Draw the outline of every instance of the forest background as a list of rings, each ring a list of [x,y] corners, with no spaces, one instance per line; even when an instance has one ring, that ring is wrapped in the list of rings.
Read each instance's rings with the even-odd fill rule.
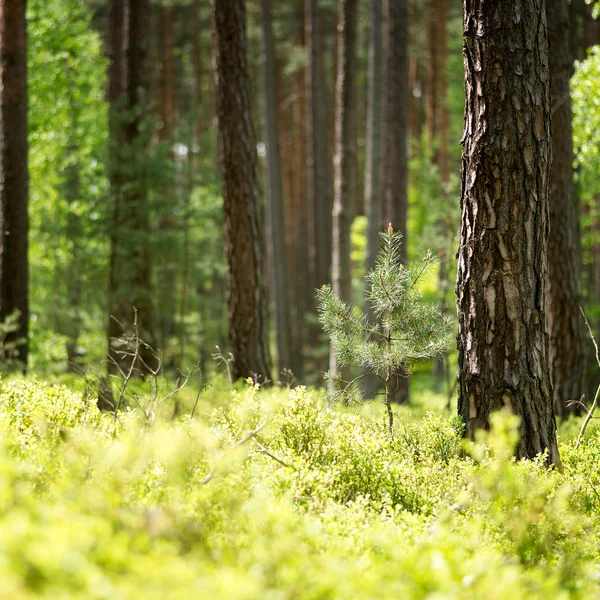
[[[580,399],[600,401],[597,350],[589,337],[600,337],[600,20],[583,0],[463,0],[379,0],[230,0],[163,2],[144,0],[0,0],[0,370],[0,596],[10,598],[235,598],[251,600],[313,598],[598,598],[600,527],[600,430]],[[361,385],[341,402],[324,387],[326,371]],[[384,381],[386,407],[375,401],[374,373]],[[456,314],[457,350],[442,334]]]
[[[112,340],[131,327],[135,307],[142,337],[161,355],[163,371],[173,374],[196,365],[208,377],[218,366],[214,353],[237,360],[230,333],[236,329],[226,304],[226,255],[223,239],[223,204],[219,166],[211,13],[209,2],[141,2],[133,7],[138,18],[128,33],[123,28],[122,4],[71,0],[31,0],[27,5],[27,55],[29,175],[29,328],[11,319],[8,302],[3,303],[5,357],[26,359],[30,370],[43,374],[84,371],[86,365],[102,365]],[[445,0],[401,3],[403,27],[390,37],[381,2],[357,3],[349,38],[340,24],[337,2],[263,2],[247,2],[247,58],[251,85],[248,122],[255,125],[259,173],[259,228],[251,234],[265,250],[270,319],[265,356],[275,356],[275,366],[253,369],[265,381],[292,381],[320,386],[330,363],[329,345],[316,318],[315,290],[332,279],[347,299],[363,305],[363,277],[373,263],[379,232],[390,222],[403,233],[406,257],[417,258],[431,248],[440,256],[437,274],[427,280],[426,297],[445,313],[453,313],[456,250],[458,245],[460,155],[464,104],[461,6]],[[557,265],[582,265],[575,301],[585,309],[597,334],[600,327],[600,242],[597,84],[599,27],[590,4],[575,0],[562,13],[561,29],[568,28],[567,73],[572,69],[574,162],[569,147],[554,152],[556,169],[566,162],[574,184],[573,204],[580,235],[570,241],[568,260],[550,235],[550,276],[568,290],[570,276]],[[566,411],[566,378],[593,398],[596,362],[581,318],[560,338],[570,362],[553,366],[559,415]],[[451,347],[449,357],[416,369],[451,399],[457,360]],[[342,107],[337,90],[340,62],[352,56],[353,97]],[[340,151],[334,132],[342,110],[352,125]],[[388,103],[390,93],[405,95],[401,110]],[[562,308],[558,294],[550,311],[558,325]],[[571,137],[557,122],[554,129],[559,141]],[[402,384],[398,401],[408,399],[408,384]],[[388,39],[399,39],[391,60]],[[17,287],[6,273],[2,285]],[[339,222],[351,235],[335,233]],[[392,90],[391,81],[401,81],[402,89]],[[391,72],[405,67],[397,80]]]

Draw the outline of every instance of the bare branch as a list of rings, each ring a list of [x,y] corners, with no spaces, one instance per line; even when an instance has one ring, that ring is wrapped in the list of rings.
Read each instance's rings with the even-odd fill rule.
[[[204,479],[201,483],[206,484],[210,482],[214,476],[215,472],[217,468],[224,458],[236,449],[245,444],[257,435],[267,424],[269,420],[265,420],[254,429],[249,432],[241,439],[228,449],[220,458],[217,463]]]
[[[291,468],[288,464],[278,457],[270,452],[265,446],[261,444],[254,435],[251,440],[258,446],[259,452],[264,454],[268,456],[286,468]]]
[[[582,314],[587,328],[591,339],[594,345],[595,349],[595,355],[598,366],[600,367],[600,364],[599,349],[593,333],[590,325],[584,312],[582,307],[580,307],[580,310]]]

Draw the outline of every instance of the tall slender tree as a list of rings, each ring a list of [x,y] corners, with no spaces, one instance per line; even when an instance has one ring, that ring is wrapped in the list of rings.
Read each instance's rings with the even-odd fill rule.
[[[28,184],[27,83],[26,0],[0,0],[0,323],[5,322],[8,317],[18,313],[16,325],[5,337],[5,343],[16,344],[15,357],[26,366],[28,358],[29,299],[28,294],[29,269],[28,260]]]
[[[569,44],[569,25],[567,0],[548,0],[547,8],[549,32],[552,117],[552,162],[550,182],[550,229],[548,247],[549,272],[548,309],[550,336],[550,358],[554,395],[557,413],[564,417],[567,412],[567,401],[579,399],[583,392],[585,362],[584,351],[585,329],[581,313],[580,254],[577,207],[574,194],[572,162],[573,164],[572,119],[570,88],[570,79],[572,72],[572,60]]]
[[[386,124],[385,129],[385,177],[384,181],[385,221],[392,224],[394,230],[402,233],[401,260],[405,264],[407,257],[408,158],[408,136],[409,132],[408,113],[408,98],[409,94],[408,83],[409,60],[408,37],[408,0],[385,0],[385,9],[386,27],[385,44],[387,53],[385,101]],[[408,401],[409,393],[408,379],[400,376],[394,384],[394,401],[401,403]]]
[[[232,374],[236,379],[242,377],[260,377],[268,381],[271,369],[267,335],[267,300],[264,279],[264,246],[259,215],[256,137],[252,117],[251,95],[246,52],[246,17],[244,0],[211,0],[214,37],[214,58],[217,112],[219,131],[219,150],[223,184],[225,243],[227,258],[227,297],[229,312],[229,334],[231,350],[234,358]]]
[[[307,164],[307,145],[308,141],[305,131],[307,121],[306,78],[305,69],[299,68],[293,76],[291,100],[281,105],[283,111],[291,111],[290,152],[293,156],[290,167],[290,185],[292,192],[290,216],[291,220],[290,230],[292,239],[294,272],[293,283],[295,305],[294,334],[294,343],[303,352],[295,370],[301,379],[304,373],[304,350],[309,331],[306,322],[306,315],[314,300],[314,289],[310,283],[309,244],[309,212],[307,208],[308,199],[306,170]],[[304,49],[306,36],[304,4],[305,0],[298,0],[295,12],[297,16],[297,32],[296,43],[297,47]]]
[[[277,342],[278,372],[282,373],[284,369],[292,367],[291,353],[295,351],[292,345],[291,330],[289,270],[288,266],[283,209],[284,205],[282,171],[279,136],[275,74],[275,54],[272,27],[271,0],[261,0],[260,9],[263,38],[263,55],[265,134],[267,152],[266,187],[267,209],[267,237],[270,248],[271,265],[270,271],[273,278],[276,338]]]
[[[524,0],[518,3],[481,0],[463,0],[463,45],[466,97],[461,199],[462,211],[457,287],[458,303],[459,401],[458,410],[465,425],[465,434],[472,439],[477,429],[489,427],[490,412],[506,407],[520,417],[520,436],[516,453],[518,457],[532,457],[548,449],[548,463],[560,464],[550,378],[548,334],[546,320],[548,205],[551,153],[550,114],[550,82],[545,0]]]
[[[108,165],[110,189],[111,217],[111,225],[109,229],[109,242],[110,246],[109,265],[108,308],[108,324],[107,328],[109,353],[116,359],[112,351],[112,341],[120,336],[122,331],[114,316],[123,314],[122,306],[123,302],[117,293],[119,288],[119,282],[117,269],[118,265],[117,258],[119,250],[119,237],[117,228],[120,218],[121,197],[120,199],[121,184],[119,150],[121,143],[121,120],[120,116],[124,103],[123,95],[124,91],[124,78],[123,74],[124,66],[123,44],[124,34],[124,6],[122,0],[110,0],[108,9],[107,34],[107,51],[109,60],[108,69],[108,84],[107,97],[109,104],[109,152]],[[115,364],[111,362],[108,367],[113,368]]]
[[[336,137],[335,184],[333,214],[332,272],[333,290],[337,297],[347,302],[351,302],[352,282],[350,247],[350,234],[356,194],[356,180],[355,176],[356,160],[356,49],[357,0],[341,0],[339,7],[337,76],[336,89]],[[332,345],[330,359],[330,375],[332,380],[343,375],[339,369],[336,354]]]
[[[174,173],[174,154],[173,149],[176,111],[176,75],[175,52],[176,48],[175,29],[176,10],[174,6],[163,6],[157,14],[160,21],[158,29],[161,39],[158,45],[161,50],[160,62],[161,66],[161,76],[159,86],[159,109],[158,114],[160,121],[159,138],[168,148],[167,156],[172,168],[170,173]],[[156,265],[158,273],[157,305],[161,308],[157,313],[157,332],[163,354],[168,357],[167,351],[170,339],[175,333],[176,297],[172,290],[176,287],[176,267],[179,257],[171,252],[165,252],[160,265]],[[171,239],[175,230],[175,219],[177,195],[175,181],[171,180],[163,196],[158,227],[165,239]]]
[[[323,53],[320,26],[320,13],[317,0],[305,0],[305,22],[306,32],[305,39],[307,56],[306,77],[306,109],[307,201],[309,216],[309,248],[312,277],[311,285],[313,289],[327,283],[330,275],[333,195],[333,180],[331,155],[329,149],[329,124],[327,95],[326,91]]]
[[[427,60],[426,87],[427,96],[426,103],[426,122],[430,143],[436,143],[439,131],[439,107],[441,99],[439,93],[439,79],[441,75],[441,67],[440,63],[442,50],[441,45],[442,42],[440,34],[441,24],[441,17],[438,4],[438,0],[427,0],[426,8],[427,30],[427,45],[426,56]]]
[[[448,79],[447,64],[447,21],[448,17],[447,6],[447,0],[436,0],[431,4],[430,11],[435,13],[435,17],[429,17],[435,20],[434,34],[430,40],[434,45],[431,52],[435,57],[436,71],[428,86],[432,85],[434,89],[436,111],[432,118],[434,126],[431,130],[432,137],[431,142],[435,144],[435,161],[438,168],[440,184],[440,194],[444,204],[439,223],[439,229],[444,245],[440,249],[439,285],[440,309],[444,315],[448,310],[448,295],[451,264],[451,250],[453,238],[453,228],[448,187],[450,176],[449,129],[449,112],[447,104]],[[449,389],[450,385],[449,375],[447,367],[448,356],[435,358],[433,372],[438,381],[445,379]]]
[[[383,108],[382,97],[383,20],[382,5],[382,0],[370,0],[370,21],[368,67],[367,130],[365,166],[365,209],[367,220],[366,251],[365,256],[365,272],[369,272],[374,266],[380,242],[379,233],[382,229],[383,216],[382,181],[382,112]],[[367,301],[365,308],[366,313],[371,315],[371,307]]]
[[[71,372],[77,372],[81,369],[79,346],[82,327],[82,315],[83,275],[81,271],[81,265],[83,252],[83,229],[81,221],[81,216],[76,209],[76,203],[81,200],[81,177],[78,156],[79,145],[78,140],[80,117],[80,110],[76,97],[78,90],[75,72],[72,65],[75,61],[75,54],[71,51],[64,65],[64,70],[68,74],[67,78],[72,87],[65,91],[68,100],[71,123],[69,144],[65,150],[66,158],[65,178],[63,191],[64,197],[69,205],[69,211],[66,232],[71,246],[70,253],[70,258],[66,272],[59,275],[66,279],[66,298],[68,310],[67,317],[63,331],[66,336],[67,369]]]
[[[113,339],[120,336],[123,328],[131,334],[135,319],[136,333],[145,343],[139,347],[139,367],[141,371],[154,368],[156,364],[155,345],[156,333],[151,281],[151,260],[148,248],[149,218],[148,193],[148,163],[146,154],[149,138],[148,134],[149,76],[147,62],[147,44],[149,24],[149,0],[128,0],[121,15],[121,2],[115,2],[111,8],[110,29],[109,34],[112,58],[109,76],[109,91],[111,99],[116,96],[116,105],[111,110],[112,128],[114,128],[113,149],[117,156],[111,181],[116,189],[113,199],[113,210],[110,287],[110,334]],[[129,360],[117,352],[111,343],[109,351],[114,360],[127,365]],[[119,26],[119,20],[123,27],[123,34],[111,28]],[[121,83],[116,77],[122,77]]]

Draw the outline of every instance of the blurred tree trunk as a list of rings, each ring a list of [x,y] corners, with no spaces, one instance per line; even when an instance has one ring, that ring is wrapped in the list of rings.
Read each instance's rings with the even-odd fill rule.
[[[437,144],[439,120],[439,104],[441,100],[439,96],[440,87],[439,83],[439,79],[441,72],[440,64],[442,40],[440,38],[441,15],[439,13],[439,0],[427,0],[426,12],[427,26],[427,48],[426,52],[427,62],[427,90],[426,113],[426,125],[430,144]]]
[[[383,220],[382,177],[382,143],[381,134],[383,104],[382,99],[382,87],[383,23],[382,0],[370,0],[370,27],[368,69],[367,131],[366,142],[365,179],[365,207],[367,219],[367,227],[365,261],[365,274],[374,267],[380,243],[379,234],[382,229]],[[372,309],[369,302],[365,302],[365,312],[371,319],[372,315]]]
[[[436,56],[436,73],[432,83],[435,87],[436,107],[434,137],[431,141],[436,143],[435,159],[437,164],[440,181],[440,193],[443,203],[443,208],[439,226],[440,233],[445,246],[439,249],[440,257],[439,279],[440,309],[444,315],[448,310],[448,294],[453,233],[451,211],[449,206],[448,187],[450,177],[449,134],[449,111],[447,105],[448,75],[447,66],[447,21],[448,17],[447,0],[435,0],[431,10],[436,13],[435,35],[436,39],[436,48],[433,52]],[[433,373],[438,382],[446,381],[448,389],[450,388],[447,370],[447,357],[441,357],[434,361]]]
[[[293,351],[291,332],[289,266],[285,241],[284,206],[282,170],[279,140],[279,129],[277,111],[277,102],[275,78],[275,55],[272,27],[271,0],[261,0],[260,8],[263,46],[264,99],[265,119],[265,134],[267,154],[267,176],[266,187],[267,209],[267,238],[270,246],[271,272],[273,279],[273,288],[278,365],[278,375],[281,376],[285,369],[290,369],[292,365],[291,355]]]
[[[385,109],[386,116],[385,137],[385,176],[384,181],[385,221],[392,224],[393,229],[402,233],[401,262],[407,262],[407,235],[408,141],[409,130],[408,115],[408,100],[409,96],[408,81],[409,60],[408,41],[408,0],[385,0],[387,66],[386,70]],[[394,403],[407,403],[409,396],[409,386],[407,377],[399,376],[392,387]]]
[[[305,38],[307,57],[305,93],[306,93],[306,158],[309,262],[310,266],[309,307],[314,312],[314,289],[329,283],[332,249],[332,224],[333,190],[332,161],[329,146],[330,132],[328,114],[319,13],[317,0],[305,0]],[[311,342],[314,348],[318,345],[320,327],[315,323],[312,328]],[[316,370],[324,367],[324,361],[318,360]]]
[[[568,5],[569,37],[570,35],[569,44],[572,60],[581,60],[585,59],[588,48],[596,44],[600,43],[600,19],[593,19],[593,4],[586,3],[586,0],[571,0]]]
[[[552,117],[552,161],[550,184],[550,230],[548,244],[548,311],[550,335],[550,360],[556,409],[558,416],[565,417],[567,413],[567,401],[580,399],[584,389],[584,374],[585,366],[584,347],[586,335],[580,308],[582,302],[580,278],[581,259],[579,249],[578,214],[574,195],[573,174],[573,144],[572,139],[570,81],[572,70],[572,61],[569,42],[568,6],[566,0],[548,0],[547,10],[549,33]]]
[[[122,0],[109,0],[109,6],[107,40],[107,52],[109,60],[108,71],[108,88],[107,97],[109,104],[109,156],[108,163],[111,210],[111,223],[109,229],[109,243],[110,247],[109,264],[108,311],[108,351],[111,356],[116,359],[111,350],[112,341],[121,336],[122,332],[120,326],[115,319],[124,312],[123,306],[123,300],[117,293],[119,286],[117,268],[117,255],[120,250],[119,246],[120,238],[117,227],[120,221],[121,201],[120,148],[122,141],[121,115],[124,105],[124,56],[123,51],[124,29],[124,6]],[[109,370],[114,371],[115,365],[109,360]]]
[[[81,268],[83,247],[82,242],[84,234],[80,215],[77,209],[77,203],[81,198],[81,179],[77,154],[79,149],[78,142],[79,114],[78,107],[73,92],[77,89],[73,80],[73,88],[64,91],[68,96],[68,100],[71,119],[70,124],[70,131],[71,141],[66,150],[66,163],[63,195],[69,206],[66,231],[68,241],[70,245],[70,255],[66,274],[58,273],[59,277],[64,277],[66,289],[67,313],[62,332],[66,335],[67,371],[74,373],[81,372],[82,367],[79,349],[79,339],[81,334],[82,324],[81,306],[83,291],[83,284]],[[74,56],[69,56],[70,60],[65,60],[64,68],[69,74],[69,78],[75,79],[75,74],[72,67]]]
[[[194,81],[194,102],[193,109],[196,114],[195,122],[196,124],[196,141],[198,144],[204,132],[205,122],[202,117],[205,101],[202,87],[204,70],[203,59],[203,50],[202,46],[199,7],[196,2],[192,4],[193,17],[192,15],[192,44],[193,54],[192,58]]]
[[[110,31],[109,35],[112,39],[111,52],[116,53],[121,41],[122,59],[114,58],[109,75],[111,79],[122,73],[122,102],[117,99],[113,115],[116,120],[113,142],[118,143],[114,177],[117,184],[113,228],[116,245],[111,251],[111,293],[111,316],[116,319],[111,332],[113,338],[121,337],[123,329],[128,335],[134,335],[144,342],[139,348],[139,359],[136,366],[142,374],[157,367],[155,320],[151,282],[151,265],[149,247],[148,165],[146,153],[149,139],[147,123],[148,113],[149,75],[147,63],[147,44],[149,25],[149,0],[128,0],[123,17],[111,15],[110,24],[115,26],[122,17],[123,35]],[[123,357],[113,343],[110,350],[111,357],[124,368],[130,368],[130,357]],[[115,80],[108,87],[114,86],[114,92],[119,86]],[[121,8],[115,5],[114,10],[118,12]]]
[[[178,256],[174,256],[172,250],[174,246],[170,241],[175,232],[176,225],[173,213],[173,209],[176,203],[176,183],[173,176],[175,171],[173,150],[175,118],[175,7],[160,7],[158,14],[160,21],[159,29],[161,40],[159,46],[162,50],[160,58],[161,68],[159,116],[162,125],[159,130],[159,140],[169,148],[167,156],[171,166],[171,178],[160,209],[161,216],[158,225],[166,250],[161,252],[160,265],[158,272],[158,303],[160,309],[157,313],[157,323],[161,349],[167,366],[173,363],[168,351],[170,339],[175,335],[176,294],[172,291],[176,289],[175,274]]]
[[[415,48],[415,52],[409,55],[409,96],[408,103],[410,136],[416,141],[420,141],[426,120],[426,108],[425,104],[427,87],[427,62],[424,58],[425,53],[423,49],[427,46],[427,28],[422,25],[428,20],[427,11],[428,7],[425,3],[414,0],[409,0],[409,47]],[[385,30],[387,25],[383,24]],[[387,35],[383,35],[387,40]]]
[[[188,300],[190,281],[190,213],[192,193],[196,182],[195,161],[202,137],[206,126],[205,115],[205,100],[202,87],[204,70],[203,65],[204,51],[202,44],[198,2],[193,2],[190,8],[192,14],[191,18],[193,84],[193,95],[190,108],[193,116],[191,123],[192,130],[189,137],[187,163],[188,168],[187,179],[187,188],[184,194],[183,211],[183,246],[181,288],[179,311],[179,369],[183,367],[186,354],[186,344]],[[206,351],[202,346],[200,350],[200,364],[201,372],[204,372],[204,366]]]
[[[342,301],[351,302],[352,298],[351,245],[350,234],[356,194],[356,180],[355,176],[356,162],[356,51],[357,0],[341,0],[339,7],[337,79],[336,88],[336,137],[335,182],[333,218],[332,269],[333,291]],[[333,380],[340,377],[344,380],[348,378],[339,367],[336,356],[332,346],[330,358],[330,376]]]
[[[271,371],[267,331],[267,299],[265,283],[263,239],[259,216],[258,183],[256,140],[252,117],[251,95],[246,52],[246,20],[244,0],[211,0],[214,36],[214,59],[220,158],[223,184],[225,239],[227,259],[227,298],[229,310],[229,328],[230,350],[233,355],[232,374],[235,379],[250,377],[260,378],[265,382],[270,379]]]
[[[27,81],[26,0],[1,0],[0,5],[0,221],[0,325],[9,317],[18,312],[15,330],[7,332],[4,344],[15,344],[14,358],[18,359],[26,369],[28,357],[29,303],[28,292],[29,267],[28,262],[28,158]]]
[[[298,295],[302,293],[298,279],[300,274],[295,251],[295,236],[300,223],[296,221],[294,204],[297,181],[302,181],[304,174],[303,169],[298,177],[295,172],[295,164],[298,159],[302,166],[302,157],[297,158],[294,153],[293,144],[295,127],[293,111],[293,105],[298,99],[294,98],[292,88],[294,75],[285,78],[282,61],[275,59],[275,82],[276,118],[278,122],[279,143],[282,174],[283,230],[282,235],[285,248],[289,304],[288,308],[291,345],[289,368],[296,378],[302,372],[302,349],[297,337],[298,330],[297,325]],[[303,141],[302,130],[298,140]]]
[[[365,209],[367,220],[366,245],[364,271],[367,273],[374,268],[380,243],[380,233],[383,225],[382,146],[382,124],[383,102],[382,88],[383,80],[383,7],[382,0],[371,0],[369,20],[368,82],[367,103],[365,177]],[[364,396],[369,399],[375,396],[379,382],[378,378],[369,376],[364,379]],[[372,306],[367,297],[369,290],[365,283],[363,293],[365,314],[371,322],[374,318]]]
[[[310,285],[310,273],[308,235],[309,224],[308,220],[309,212],[307,205],[307,138],[306,134],[307,120],[306,75],[305,69],[298,69],[292,79],[292,98],[281,108],[292,112],[292,137],[290,150],[293,156],[292,169],[292,187],[291,212],[293,256],[295,267],[293,280],[296,312],[295,317],[294,340],[301,354],[296,370],[296,375],[301,378],[305,375],[305,346],[308,336],[308,328],[306,324],[306,316],[313,303],[314,288]],[[301,0],[297,11],[298,27],[297,45],[305,48],[305,23],[303,5],[303,0]]]
[[[489,429],[491,411],[507,408],[520,417],[520,437],[516,452],[518,458],[532,458],[548,449],[548,463],[560,466],[550,372],[548,334],[546,322],[548,206],[551,153],[550,112],[550,81],[545,0],[522,1],[518,14],[499,3],[464,0],[463,32],[466,100],[464,145],[462,163],[462,213],[457,286],[458,304],[459,397],[458,412],[465,425],[465,435],[474,440],[477,429]]]

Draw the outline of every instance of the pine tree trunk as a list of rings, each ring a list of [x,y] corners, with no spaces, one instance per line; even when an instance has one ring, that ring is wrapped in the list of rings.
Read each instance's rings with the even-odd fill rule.
[[[159,115],[162,125],[159,131],[159,139],[169,147],[168,158],[170,162],[174,163],[174,155],[172,149],[174,140],[175,110],[175,57],[174,53],[175,39],[175,7],[161,7],[158,13],[161,25],[159,29],[162,38],[160,63],[162,63],[160,88],[161,92],[161,101]],[[169,250],[163,253],[158,276],[158,295],[157,305],[161,308],[157,313],[158,331],[160,346],[166,365],[172,365],[172,356],[168,353],[169,342],[175,334],[176,295],[172,292],[176,287],[175,271],[178,257],[173,255]],[[174,208],[176,195],[174,192],[175,182],[172,177],[160,208],[161,215],[158,226],[161,236],[168,242],[175,230]]]
[[[379,234],[382,228],[383,215],[382,188],[382,145],[381,132],[383,103],[382,102],[382,67],[383,41],[382,37],[383,25],[382,0],[370,0],[370,28],[368,70],[367,128],[366,147],[365,174],[365,205],[367,220],[366,251],[365,256],[365,273],[371,270],[374,266],[380,243]],[[372,311],[370,304],[365,302],[365,312],[371,319]]]
[[[127,252],[117,257],[118,262],[117,271],[121,276],[118,293],[127,296],[127,301],[123,306],[125,310],[119,319],[125,325],[127,330],[132,331],[132,314],[135,309],[139,337],[146,343],[139,348],[140,359],[139,368],[142,372],[156,367],[156,328],[151,279],[151,260],[148,246],[150,230],[147,181],[148,169],[146,153],[149,141],[145,132],[149,98],[149,74],[147,62],[149,21],[149,0],[129,0],[125,13],[125,35],[124,84],[126,117],[124,121],[122,138],[126,158],[132,163],[122,172],[123,186],[121,191],[122,209],[119,227],[124,239],[134,237],[127,244]]]
[[[560,464],[557,442],[549,363],[549,342],[546,322],[548,201],[551,154],[550,119],[550,83],[545,0],[526,0],[518,4],[480,0],[463,0],[463,29],[466,101],[461,195],[462,213],[457,286],[458,304],[459,397],[458,411],[465,424],[465,435],[474,440],[476,429],[489,428],[490,412],[506,407],[521,418],[517,456],[531,458],[548,448],[548,463]]]
[[[447,66],[447,0],[436,0],[435,7],[437,18],[437,65],[438,73],[435,81],[438,113],[435,118],[437,123],[436,135],[437,139],[437,151],[435,155],[440,179],[440,195],[445,205],[449,203],[447,188],[450,176],[449,135],[449,112],[447,104],[448,77]],[[440,233],[445,246],[440,249],[440,263],[438,284],[440,297],[440,310],[445,315],[448,311],[448,296],[452,242],[454,234],[449,209],[445,206],[440,222]],[[449,375],[447,371],[448,358],[445,356],[435,359],[433,369],[434,377],[440,382],[444,381],[449,382]]]
[[[336,87],[336,137],[335,182],[333,217],[332,271],[333,291],[342,300],[348,302],[352,300],[352,286],[350,234],[356,193],[355,179],[356,157],[356,46],[357,0],[342,0],[339,7],[337,80]],[[330,357],[330,375],[332,380],[339,376],[343,379],[348,379],[338,366],[337,358],[332,346]]]
[[[234,358],[232,367],[234,378],[257,377],[265,381],[270,379],[270,360],[267,333],[267,299],[264,278],[264,259],[263,240],[259,217],[257,158],[255,133],[252,119],[251,95],[246,52],[246,20],[244,0],[212,0],[212,9],[214,40],[214,59],[220,158],[223,185],[225,240],[227,259],[227,297],[229,312],[229,327],[230,349]]]
[[[450,161],[449,142],[450,112],[448,108],[448,36],[447,32],[448,10],[447,0],[439,0],[437,5],[439,24],[439,47],[440,51],[439,60],[439,77],[437,82],[439,99],[439,137],[438,164],[443,198],[447,198],[446,188],[450,178]]]
[[[392,224],[394,230],[402,233],[401,260],[406,263],[407,253],[407,235],[408,143],[409,126],[408,121],[408,75],[409,63],[408,40],[408,0],[385,0],[387,63],[385,101],[386,120],[385,133],[385,185],[384,190],[386,222]],[[392,385],[393,401],[400,403],[407,402],[409,397],[409,386],[407,377],[399,376]]]
[[[299,297],[304,294],[303,283],[300,279],[301,271],[296,256],[295,237],[301,235],[299,231],[300,223],[295,214],[295,194],[300,192],[296,188],[297,182],[304,182],[304,161],[302,156],[297,157],[294,148],[295,128],[293,106],[299,99],[293,96],[292,88],[294,75],[288,78],[284,77],[284,66],[281,60],[275,60],[275,77],[276,117],[278,121],[279,142],[282,174],[283,226],[282,236],[284,242],[286,262],[285,269],[289,288],[288,293],[289,302],[288,311],[291,350],[289,369],[297,381],[302,373],[302,345],[297,336],[297,318],[299,307]],[[304,140],[302,129],[296,139],[302,144]],[[301,165],[300,176],[295,173],[295,164]],[[306,263],[305,255],[302,263]],[[285,379],[289,380],[289,374]]]
[[[190,7],[192,14],[191,19],[192,39],[193,95],[191,103],[191,109],[194,116],[191,124],[192,130],[189,134],[187,164],[187,189],[184,197],[183,210],[183,247],[180,302],[179,309],[179,368],[182,369],[185,362],[186,346],[188,300],[190,284],[190,209],[193,190],[196,183],[195,164],[199,145],[206,126],[204,106],[205,100],[202,87],[204,70],[203,66],[204,56],[204,49],[202,45],[199,11],[199,7],[195,1]],[[204,372],[205,348],[201,349],[200,364],[201,372]]]
[[[194,79],[194,109],[197,115],[195,120],[196,126],[196,142],[199,142],[204,131],[205,123],[203,117],[204,100],[202,86],[204,69],[203,62],[203,50],[201,40],[201,36],[199,8],[196,3],[192,3],[192,41],[193,55],[192,60]]]
[[[65,279],[67,311],[62,333],[66,334],[67,371],[74,373],[81,372],[82,365],[79,349],[79,340],[82,328],[81,304],[83,292],[83,274],[81,270],[84,232],[80,215],[76,209],[76,204],[81,198],[81,181],[79,164],[77,160],[78,145],[79,117],[78,105],[73,92],[77,89],[73,80],[73,87],[64,91],[68,96],[70,115],[70,132],[71,140],[66,150],[66,162],[63,196],[69,206],[66,231],[68,241],[70,245],[70,255],[66,272],[57,274]],[[69,74],[69,79],[76,79],[72,66],[75,62],[73,56],[69,56],[69,60],[65,60],[64,68]]]
[[[305,20],[307,57],[306,80],[306,97],[307,109],[306,114],[307,188],[307,201],[309,213],[309,248],[312,274],[311,289],[318,287],[330,282],[333,189],[332,162],[329,147],[329,123],[322,49],[319,15],[317,0],[306,0]]]
[[[147,169],[145,153],[147,146],[144,118],[148,104],[149,76],[146,61],[149,24],[149,0],[130,0],[125,3],[114,0],[109,7],[109,21],[108,44],[110,60],[108,93],[110,108],[111,156],[109,167],[113,208],[110,232],[109,297],[109,352],[111,369],[118,365],[123,369],[129,369],[131,359],[119,353],[113,341],[124,335],[136,335],[145,343],[140,346],[137,368],[142,373],[156,368],[155,339],[155,318],[152,300],[150,256],[148,250],[149,219],[147,191]]]
[[[439,88],[440,66],[440,17],[438,4],[437,0],[428,0],[426,9],[427,21],[427,86],[426,119],[427,129],[430,144],[436,144],[438,135],[439,115]]]
[[[365,179],[365,210],[367,221],[364,268],[365,274],[374,268],[380,241],[380,233],[383,223],[382,147],[383,77],[383,7],[382,0],[370,0],[369,25],[368,76],[366,134]],[[366,376],[364,380],[363,394],[365,398],[374,398],[379,385],[379,379],[373,376]],[[363,289],[364,303],[363,310],[369,321],[373,321],[374,317],[372,306],[367,297],[369,289],[366,284]]]
[[[18,310],[17,328],[6,335],[4,342],[8,344],[16,343],[14,358],[18,359],[26,369],[28,357],[28,337],[29,309],[28,286],[29,269],[28,262],[28,177],[27,58],[25,0],[1,0],[0,5],[0,172],[0,325]]]
[[[569,38],[568,6],[566,0],[547,0],[550,56],[552,122],[552,161],[550,184],[550,228],[548,244],[548,259],[549,265],[548,310],[550,337],[550,360],[553,383],[553,393],[557,414],[563,417],[567,414],[567,401],[579,400],[584,390],[584,376],[585,360],[584,353],[585,335],[584,322],[579,309],[582,303],[580,279],[580,260],[578,238],[578,219],[574,194],[572,162],[573,156],[570,86],[572,67]]]
[[[294,287],[295,305],[296,309],[294,335],[295,343],[302,353],[296,368],[298,377],[303,377],[305,369],[304,361],[305,343],[308,337],[308,329],[306,325],[306,316],[313,302],[314,290],[310,284],[309,248],[307,194],[307,137],[305,131],[307,116],[306,87],[306,75],[305,70],[299,70],[293,76],[293,101],[291,106],[293,117],[292,152],[294,157],[292,168],[293,176],[292,221],[294,225],[292,229],[292,239],[295,268]],[[301,5],[298,14],[298,45],[305,48],[305,32],[304,11]]]
[[[108,352],[116,361],[116,357],[111,350],[112,342],[122,334],[121,328],[116,319],[125,312],[122,307],[123,299],[119,297],[118,288],[117,257],[120,251],[120,239],[118,228],[120,222],[121,200],[120,152],[122,139],[121,114],[124,104],[124,56],[123,51],[124,29],[124,6],[122,0],[110,0],[109,5],[107,41],[107,51],[109,60],[108,71],[108,86],[107,97],[109,104],[109,153],[108,164],[110,191],[111,214],[111,223],[108,231],[110,249],[109,264],[107,344]],[[115,371],[115,364],[110,360],[108,365],[109,371]]]
[[[267,238],[270,244],[271,268],[273,279],[278,367],[279,376],[286,369],[290,369],[292,365],[291,355],[293,351],[291,339],[290,290],[283,207],[284,203],[281,156],[280,152],[275,77],[275,67],[274,46],[271,19],[271,0],[261,0],[261,21],[263,37],[263,55],[265,119],[265,134],[267,153],[267,179],[266,183],[267,211]]]

